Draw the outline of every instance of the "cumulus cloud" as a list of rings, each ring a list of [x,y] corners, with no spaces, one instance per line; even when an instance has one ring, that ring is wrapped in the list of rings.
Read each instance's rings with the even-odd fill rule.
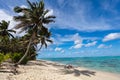
[[[88,47],[93,46],[97,44],[97,41],[93,41],[93,42],[85,44],[83,42],[84,38],[82,37],[77,33],[73,35],[74,46],[73,44],[73,46],[68,49],[70,49],[74,48],[75,49],[82,48],[82,46]]]
[[[77,32],[76,34],[74,34],[71,38],[74,43],[75,44],[71,47],[70,48],[70,49],[74,48],[77,49],[82,47],[84,45],[82,43],[83,41],[81,37]]]
[[[75,45],[74,44],[73,48],[77,49],[82,47],[84,45],[80,43]]]
[[[77,49],[82,47],[83,46],[82,41],[83,40],[79,39],[77,41],[77,38],[74,42],[74,46],[70,47],[73,48]]]
[[[88,47],[96,45],[97,41],[93,41],[93,42],[85,44],[85,47]]]
[[[78,33],[74,33],[76,34],[62,36],[58,34],[55,34],[53,38],[52,36],[53,41],[55,45],[60,45],[65,43],[66,42],[74,42],[74,44],[82,43],[82,39],[80,35]]]
[[[55,50],[57,52],[64,53],[65,52],[62,48],[58,47],[56,47]]]
[[[75,40],[74,43],[75,44],[83,43],[82,42],[81,38],[80,40]]]
[[[108,45],[108,46],[104,44],[100,44],[97,48],[100,48],[98,49],[103,48],[111,48],[112,46],[113,45]]]
[[[61,51],[63,49],[58,47],[57,47],[56,46],[55,51]]]
[[[107,35],[107,37],[106,35],[102,41],[104,42],[117,39],[120,39],[120,33],[111,33]]]
[[[62,36],[58,34],[57,33],[54,37],[56,38],[52,38],[55,45],[61,45],[66,43],[67,42],[73,42],[73,43],[72,47],[71,45],[69,49],[74,49],[72,48],[77,49],[83,47],[83,46],[88,47],[96,45],[97,41],[94,41],[99,39],[100,38],[94,37],[83,37],[78,34],[80,33],[74,33],[76,34],[66,35]],[[93,41],[90,43],[84,44],[83,41],[86,40]]]

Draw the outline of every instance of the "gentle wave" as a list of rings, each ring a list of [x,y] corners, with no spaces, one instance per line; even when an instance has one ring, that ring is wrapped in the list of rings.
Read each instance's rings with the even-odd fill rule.
[[[89,57],[77,58],[79,57],[71,58],[43,58],[41,59],[48,60],[58,62],[65,64],[70,64],[82,67],[90,68],[93,69],[105,71],[109,72],[118,73],[120,74],[120,56],[116,56],[108,57],[110,56],[106,57]]]

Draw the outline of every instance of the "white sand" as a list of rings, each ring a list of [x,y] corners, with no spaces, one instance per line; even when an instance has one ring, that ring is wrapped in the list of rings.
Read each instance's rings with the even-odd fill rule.
[[[20,73],[16,75],[14,75],[11,73],[4,73],[0,72],[0,80],[120,80],[120,74],[116,74],[112,73],[104,72],[93,70],[88,69],[79,67],[72,69],[66,69],[65,70],[64,65],[48,61],[31,61],[27,64],[29,65],[21,66],[19,67],[18,70]]]

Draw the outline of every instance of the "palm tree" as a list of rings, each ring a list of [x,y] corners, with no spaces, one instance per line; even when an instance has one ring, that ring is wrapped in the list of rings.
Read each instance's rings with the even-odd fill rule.
[[[8,29],[9,24],[10,22],[9,21],[7,22],[4,20],[3,19],[0,23],[0,52],[3,52],[5,54],[9,51],[9,47],[8,44],[10,41],[11,36],[13,38],[15,37],[10,33],[15,33],[15,31],[11,29]]]
[[[4,20],[3,19],[1,23],[0,21],[0,36],[4,39],[1,41],[7,41],[5,40],[10,38],[10,37],[14,38],[14,36],[10,33],[13,33],[14,32],[15,34],[15,31],[11,29],[8,29],[8,28],[10,21],[7,22]]]
[[[21,33],[22,31],[26,31],[29,34],[30,38],[29,36],[29,41],[26,52],[25,53],[23,57],[19,60],[18,64],[20,64],[22,61],[28,54],[30,47],[30,46],[34,44],[35,45],[40,42],[42,47],[44,44],[47,47],[46,41],[52,42],[53,41],[49,40],[50,36],[50,32],[49,31],[45,26],[45,25],[50,23],[55,21],[53,19],[56,17],[54,16],[46,16],[46,14],[50,11],[46,9],[45,10],[44,3],[45,2],[41,1],[38,3],[39,2],[34,2],[32,3],[28,0],[27,1],[27,2],[29,5],[29,7],[27,8],[23,8],[16,6],[14,9],[15,12],[19,13],[23,13],[23,15],[19,16],[14,16],[14,20],[17,21],[21,22],[14,28],[19,29],[21,29]]]

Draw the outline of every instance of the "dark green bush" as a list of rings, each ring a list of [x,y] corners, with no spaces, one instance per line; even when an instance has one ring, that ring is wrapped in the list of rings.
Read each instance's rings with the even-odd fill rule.
[[[11,53],[11,58],[14,63],[16,63],[22,58],[23,54],[19,53],[13,53],[12,55]],[[20,63],[22,64],[26,64],[28,61],[27,57]]]

